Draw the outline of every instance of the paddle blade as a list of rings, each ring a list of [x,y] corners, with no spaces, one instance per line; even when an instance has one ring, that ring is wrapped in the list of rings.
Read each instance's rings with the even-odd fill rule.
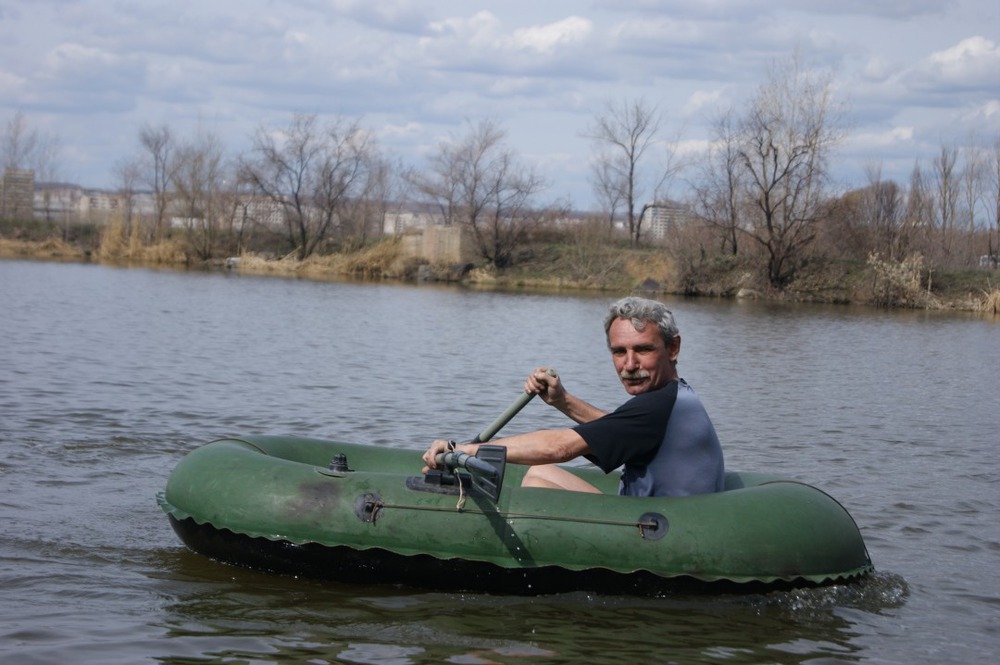
[[[492,472],[488,473],[478,470],[472,473],[472,483],[475,488],[491,499],[494,504],[498,501],[502,487],[506,465],[506,456],[507,450],[505,446],[481,444],[474,459],[489,466]],[[477,465],[477,469],[482,468],[483,464]]]

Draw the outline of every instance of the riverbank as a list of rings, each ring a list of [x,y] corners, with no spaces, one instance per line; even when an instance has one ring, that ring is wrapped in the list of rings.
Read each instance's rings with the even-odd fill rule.
[[[90,261],[113,264],[143,265],[192,269],[225,269],[247,274],[318,280],[351,278],[460,283],[471,288],[541,290],[584,290],[620,293],[629,292],[799,302],[853,304],[892,308],[969,311],[1000,315],[1000,273],[988,270],[949,272],[927,268],[918,256],[898,263],[873,258],[865,263],[816,259],[804,263],[790,287],[780,291],[770,288],[748,258],[671,256],[662,249],[635,249],[602,245],[583,246],[570,243],[540,243],[524,248],[513,267],[501,272],[469,264],[437,266],[403,254],[401,244],[390,239],[357,251],[310,257],[300,261],[291,256],[273,258],[252,254],[204,262],[192,262],[180,248],[170,243],[135,248],[117,247],[114,252],[88,251],[54,238],[39,241],[0,239],[0,258],[57,261]]]

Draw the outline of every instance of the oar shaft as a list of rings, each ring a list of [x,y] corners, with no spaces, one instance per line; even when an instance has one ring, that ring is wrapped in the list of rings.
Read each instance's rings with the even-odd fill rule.
[[[517,400],[513,403],[492,423],[474,438],[471,442],[480,443],[488,441],[501,429],[521,410],[534,398],[534,394],[526,392],[519,396]]]
[[[534,398],[535,394],[533,393],[524,392],[491,424],[472,440],[473,443],[482,443],[490,440],[501,429],[521,410]],[[558,376],[554,369],[550,368],[545,372],[553,377]]]

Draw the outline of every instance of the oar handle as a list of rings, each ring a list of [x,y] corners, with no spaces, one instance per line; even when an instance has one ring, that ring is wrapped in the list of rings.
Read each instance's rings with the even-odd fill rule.
[[[440,453],[435,457],[438,466],[446,466],[452,468],[465,468],[469,470],[490,475],[494,475],[498,472],[491,464],[476,457],[460,451],[451,451],[444,453]]]
[[[490,440],[501,429],[521,410],[535,397],[534,393],[524,392],[491,424],[474,438],[470,441],[473,443],[482,443]],[[554,368],[550,368],[545,371],[550,376],[557,377],[558,375]]]

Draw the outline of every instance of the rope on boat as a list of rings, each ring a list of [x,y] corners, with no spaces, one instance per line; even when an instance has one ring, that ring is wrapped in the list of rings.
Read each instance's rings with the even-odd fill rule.
[[[505,518],[530,519],[612,526],[635,527],[640,529],[647,528],[657,528],[657,524],[653,522],[614,520],[582,517],[572,517],[527,513],[502,512],[498,510],[495,514]],[[456,509],[460,512],[471,512],[464,510],[465,497],[460,495],[459,505],[454,508],[442,506],[425,506],[380,502],[379,508],[393,508],[422,511],[439,512],[452,512]],[[490,514],[485,511],[470,511],[484,515]]]

